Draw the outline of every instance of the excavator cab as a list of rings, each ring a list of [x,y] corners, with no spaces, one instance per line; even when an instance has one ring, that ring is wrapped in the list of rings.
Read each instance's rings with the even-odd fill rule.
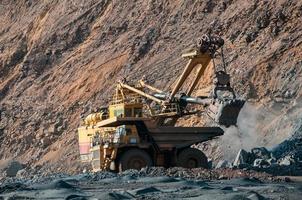
[[[130,90],[124,89],[122,88],[120,84],[118,84],[118,86],[111,102],[110,101],[109,110],[109,118],[118,117],[134,117],[139,118],[137,117],[142,117],[143,113],[143,101],[142,97],[138,94]],[[140,89],[141,88],[137,86],[136,88]]]

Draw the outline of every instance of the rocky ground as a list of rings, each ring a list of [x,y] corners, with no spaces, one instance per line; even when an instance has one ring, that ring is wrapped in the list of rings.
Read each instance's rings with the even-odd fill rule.
[[[275,176],[280,175],[287,175],[302,176],[302,143],[301,130],[297,130],[292,136],[281,143],[275,146],[269,150],[264,147],[259,147],[253,148],[249,151],[243,150],[245,149],[240,149],[236,157],[232,163],[227,160],[221,160],[216,164],[215,168],[234,168],[254,170],[268,173]]]
[[[182,199],[245,199],[249,200],[260,199],[300,199],[302,194],[300,182],[294,182],[289,178],[276,178],[264,173],[250,172],[239,170],[218,170],[192,169],[172,168],[167,170],[153,167],[155,168],[145,168],[139,171],[135,170],[129,170],[119,174],[104,172],[91,174],[87,173],[74,176],[59,174],[45,177],[35,176],[29,179],[8,179],[0,185],[0,198],[5,199],[103,199]]]
[[[34,1],[30,0],[10,1],[2,0],[0,4],[0,162],[0,169],[6,167],[13,160],[19,161],[19,168],[25,169],[25,174],[50,174],[59,172],[72,173],[80,173],[84,168],[79,161],[76,130],[81,118],[100,106],[107,104],[114,87],[114,82],[123,77],[136,81],[146,74],[148,83],[165,90],[169,90],[184,67],[185,62],[180,56],[182,51],[194,44],[197,38],[211,30],[225,39],[225,51],[228,70],[232,75],[232,82],[238,95],[247,99],[249,103],[239,120],[238,128],[225,129],[225,135],[217,140],[198,145],[212,160],[214,166],[223,159],[232,164],[240,148],[249,151],[254,147],[266,146],[270,152],[275,152],[273,164],[280,164],[283,158],[300,162],[299,151],[294,150],[300,139],[302,123],[301,119],[302,45],[302,2],[298,0],[247,1],[241,0],[223,0],[187,1],[177,0],[161,1],[145,0],[131,1],[103,0],[89,0],[81,2],[65,0]],[[186,126],[215,125],[206,120],[203,115],[182,119],[178,124]],[[211,81],[211,67],[199,85],[195,95],[201,94]],[[250,167],[254,166],[254,161],[246,161]],[[256,158],[263,159],[262,164],[271,158]]]

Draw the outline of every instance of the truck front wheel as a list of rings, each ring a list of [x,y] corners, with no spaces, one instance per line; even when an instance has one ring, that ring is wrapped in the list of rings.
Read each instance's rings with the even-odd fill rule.
[[[128,169],[135,169],[139,170],[144,167],[148,166],[152,166],[153,164],[152,160],[149,154],[146,152],[142,150],[138,149],[130,149],[123,154],[119,162],[119,170],[120,172]]]
[[[199,167],[204,168],[209,168],[207,158],[205,154],[199,150],[194,148],[186,148],[180,152],[177,158],[177,166],[187,168],[197,168]]]

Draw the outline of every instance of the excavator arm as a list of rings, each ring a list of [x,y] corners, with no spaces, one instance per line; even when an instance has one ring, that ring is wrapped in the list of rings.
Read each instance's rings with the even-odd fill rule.
[[[184,54],[181,56],[184,58],[188,58],[190,59],[187,64],[183,72],[177,82],[171,93],[170,99],[173,99],[175,95],[179,92],[179,90],[183,85],[186,80],[192,72],[196,67],[200,67],[199,68],[193,82],[191,84],[186,94],[190,96],[195,88],[198,82],[204,73],[205,69],[207,68],[209,64],[212,59],[210,55],[210,54],[207,53],[201,54],[196,51],[193,51],[195,52]]]
[[[119,87],[127,89],[138,94],[159,104],[163,107],[163,112],[166,112],[166,108],[173,104],[178,104],[181,109],[175,113],[175,117],[178,118],[185,114],[184,111],[188,104],[198,104],[206,106],[208,115],[219,124],[227,126],[236,125],[239,113],[245,102],[244,100],[236,98],[234,91],[230,83],[230,75],[226,73],[222,48],[224,42],[222,38],[215,36],[203,36],[198,42],[197,49],[191,52],[183,54],[182,57],[189,60],[185,68],[171,92],[165,92],[147,84],[142,80],[139,81],[140,88],[139,89],[134,86],[131,86],[124,82],[120,81],[119,83]],[[215,72],[214,87],[212,94],[208,97],[192,97],[191,95],[212,60]],[[186,92],[187,93],[181,93],[179,92],[188,78],[197,67],[197,72],[192,82]],[[219,49],[220,49],[223,66],[223,70],[216,71],[214,59]],[[228,91],[232,95],[226,97],[219,94],[220,91]],[[155,93],[152,94],[146,93],[142,88],[146,88]],[[172,116],[167,114],[167,118]]]
[[[224,44],[224,40],[221,38],[217,36],[212,36],[204,35],[203,37],[199,39],[197,44],[196,46],[196,50],[186,53],[181,56],[184,58],[189,59],[189,60],[184,70],[173,89],[170,96],[170,100],[172,100],[179,91],[182,86],[187,79],[195,68],[199,67],[196,74],[194,79],[191,84],[186,93],[186,95],[190,96],[196,87],[199,81],[204,74],[205,71],[209,65],[212,60],[215,68],[214,57],[218,50],[221,49]],[[224,60],[223,55],[221,55],[222,60],[224,65]],[[215,70],[215,74],[217,74],[216,69]],[[224,73],[225,71],[225,66],[224,68]]]
[[[236,125],[239,114],[241,109],[245,103],[245,100],[236,98],[235,92],[231,86],[230,79],[230,75],[226,71],[224,57],[222,48],[224,44],[224,40],[217,36],[211,36],[205,35],[200,39],[198,41],[197,50],[187,53],[182,55],[183,58],[188,58],[189,60],[185,68],[173,89],[168,100],[171,102],[176,100],[173,99],[177,98],[185,102],[190,103],[200,104],[208,107],[206,111],[209,116],[219,124],[227,126]],[[214,87],[211,96],[202,98],[198,97],[191,97],[192,93],[196,87],[199,81],[212,60],[214,67]],[[196,67],[199,67],[191,84],[188,89],[186,93],[181,95],[177,95],[185,82]],[[221,62],[223,67],[222,71],[216,69],[214,59],[216,54],[220,53]],[[228,95],[224,96],[224,91],[228,91]]]

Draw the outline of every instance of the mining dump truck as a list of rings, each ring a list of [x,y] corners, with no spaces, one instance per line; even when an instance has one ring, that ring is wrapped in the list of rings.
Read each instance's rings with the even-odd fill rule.
[[[188,59],[188,63],[171,91],[166,92],[147,84],[145,80],[140,80],[136,83],[131,83],[126,80],[118,81],[116,89],[108,106],[100,108],[98,112],[88,115],[83,121],[78,130],[80,157],[82,162],[87,162],[91,163],[93,171],[107,170],[120,171],[131,169],[139,169],[149,166],[160,166],[169,167],[176,166],[188,168],[208,167],[208,160],[203,152],[190,146],[221,136],[225,132],[218,126],[227,126],[236,125],[239,113],[245,101],[236,97],[235,93],[230,84],[230,75],[226,72],[223,51],[224,40],[217,36],[204,35],[198,42],[195,49],[182,55],[183,59]],[[218,125],[214,127],[177,127],[176,124],[179,119],[185,116],[198,114],[205,113]],[[209,95],[193,97],[192,94],[203,74],[212,61],[214,71],[213,90]],[[186,92],[180,92],[191,73],[195,75]],[[220,65],[214,63],[216,59],[220,59]]]

